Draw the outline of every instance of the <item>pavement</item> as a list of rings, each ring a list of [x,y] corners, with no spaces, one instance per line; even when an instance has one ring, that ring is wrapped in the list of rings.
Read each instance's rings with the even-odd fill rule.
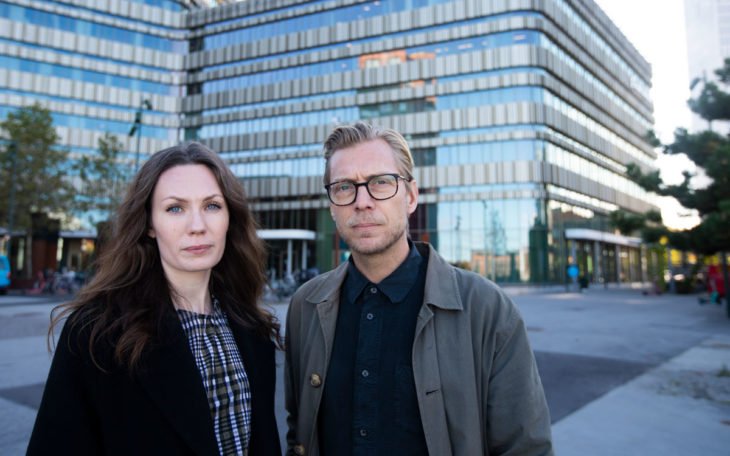
[[[730,322],[722,306],[697,304],[697,296],[644,296],[637,290],[595,288],[582,293],[568,293],[562,288],[531,290],[523,288],[507,289],[523,315],[544,385],[552,418],[556,455],[727,455],[730,447]],[[30,296],[0,296],[0,455],[24,455],[51,359],[45,345],[50,311],[64,297]],[[281,371],[283,357],[279,354],[279,380],[277,384],[277,418],[283,431],[285,413],[283,409]],[[273,303],[270,308],[284,321],[287,303]]]
[[[551,366],[544,358],[574,357],[576,362],[567,364],[561,387],[546,383],[545,388],[553,419],[553,436],[556,455],[727,455],[730,447],[730,320],[722,306],[698,306],[696,296],[643,296],[636,292],[613,290],[589,292],[585,295],[555,294],[542,298],[542,307],[551,302],[551,312],[534,312],[535,304],[519,298],[514,299],[522,310],[544,383],[559,380],[548,372]],[[558,400],[561,394],[570,396],[575,403],[571,410],[571,402]],[[606,359],[593,367],[599,372],[587,373],[595,359]],[[559,416],[560,407],[569,408]]]

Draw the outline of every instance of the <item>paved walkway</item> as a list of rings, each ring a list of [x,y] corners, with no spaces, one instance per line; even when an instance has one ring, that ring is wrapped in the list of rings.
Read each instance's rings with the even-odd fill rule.
[[[533,348],[536,352],[552,414],[563,414],[553,421],[553,432],[556,454],[561,456],[668,455],[727,455],[730,447],[730,322],[723,307],[714,305],[698,306],[696,296],[643,296],[637,291],[599,289],[582,294],[560,293],[538,296],[513,296],[525,318]],[[568,371],[562,376],[563,388],[555,386],[556,376],[549,375],[550,361],[566,358],[577,363],[562,364],[557,368]],[[598,360],[595,370],[602,375],[591,377],[588,366]],[[581,395],[589,398],[581,404]]]
[[[556,454],[564,456],[575,455],[727,455],[730,448],[730,336],[717,334],[585,406],[554,425],[553,431]]]
[[[652,455],[657,454],[726,455],[730,446],[730,322],[721,306],[699,306],[693,296],[643,296],[636,290],[590,290],[582,294],[553,290],[549,293],[517,289],[508,290],[523,314],[545,386],[552,415],[555,446],[557,455]],[[0,296],[0,455],[24,455],[50,361],[46,348],[47,317],[54,304],[40,297]],[[277,416],[283,429],[283,409],[280,365],[277,386]],[[271,306],[283,321],[287,308],[284,303]]]

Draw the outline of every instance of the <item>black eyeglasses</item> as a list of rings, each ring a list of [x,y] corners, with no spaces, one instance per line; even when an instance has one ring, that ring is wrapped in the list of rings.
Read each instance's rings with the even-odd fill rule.
[[[401,176],[397,174],[384,174],[371,177],[365,182],[358,183],[348,180],[344,180],[331,183],[324,186],[331,202],[337,206],[346,206],[355,202],[359,187],[364,186],[371,197],[376,200],[386,200],[395,196],[398,190],[398,180],[401,179],[409,183],[412,179]]]

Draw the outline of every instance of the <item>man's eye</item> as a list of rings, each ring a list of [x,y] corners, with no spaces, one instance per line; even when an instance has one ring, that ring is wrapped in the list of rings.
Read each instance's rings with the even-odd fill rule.
[[[347,182],[343,183],[341,183],[336,186],[335,189],[338,192],[344,192],[351,191],[353,186],[351,183]]]
[[[377,176],[371,179],[370,184],[372,186],[389,186],[394,184],[396,179],[392,176],[388,175],[384,175],[382,176]]]

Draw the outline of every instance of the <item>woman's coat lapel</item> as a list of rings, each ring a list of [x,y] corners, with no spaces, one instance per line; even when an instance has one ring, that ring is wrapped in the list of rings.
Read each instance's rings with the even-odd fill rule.
[[[208,402],[202,380],[181,325],[176,315],[172,314],[163,322],[162,342],[149,350],[143,358],[139,374],[139,380],[145,390],[167,418],[173,427],[190,446],[196,454],[218,454],[218,449]]]

